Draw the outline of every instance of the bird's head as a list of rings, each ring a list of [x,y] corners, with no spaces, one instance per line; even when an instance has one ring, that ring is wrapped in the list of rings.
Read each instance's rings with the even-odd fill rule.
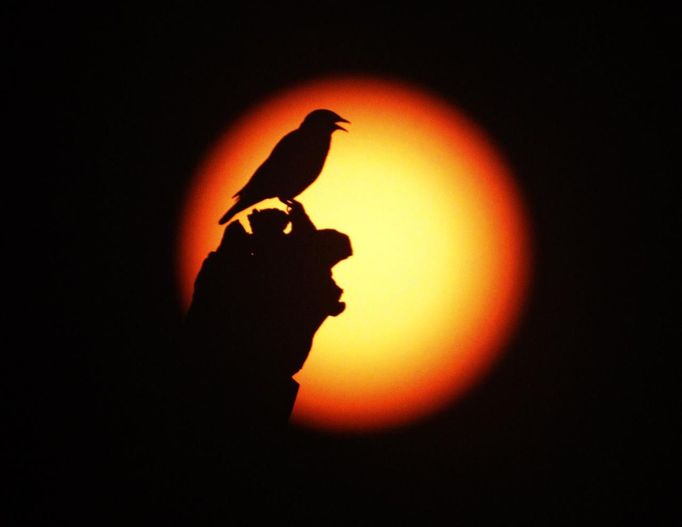
[[[336,130],[348,131],[344,128],[337,124],[339,123],[351,123],[331,110],[323,109],[318,109],[308,113],[300,127],[324,131],[330,133]]]

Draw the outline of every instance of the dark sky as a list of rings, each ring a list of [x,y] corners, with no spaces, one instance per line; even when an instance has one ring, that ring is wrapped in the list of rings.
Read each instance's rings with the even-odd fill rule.
[[[516,8],[371,8],[337,4],[302,13],[270,8],[214,11],[187,7],[69,10],[60,7],[9,7],[9,149],[11,173],[5,173],[5,244],[9,299],[3,319],[17,338],[6,347],[10,416],[10,469],[19,518],[44,518],[55,503],[79,477],[114,495],[114,483],[104,484],[128,433],[119,425],[155,380],[140,373],[164,365],[164,352],[181,319],[173,273],[174,237],[183,196],[198,161],[225,127],[253,103],[285,86],[329,73],[385,74],[423,85],[460,106],[489,132],[513,167],[534,223],[535,269],[529,303],[518,333],[494,371],[462,402],[416,427],[367,436],[338,437],[293,428],[288,446],[301,505],[313,517],[358,519],[366,508],[370,518],[442,518],[447,524],[576,524],[596,517],[618,523],[629,517],[651,521],[664,510],[662,478],[670,451],[665,440],[672,390],[653,376],[666,365],[662,331],[669,318],[661,306],[655,327],[644,329],[644,317],[662,304],[647,303],[642,295],[664,281],[662,269],[649,264],[664,249],[673,193],[671,134],[679,107],[673,80],[682,73],[674,38],[680,14],[655,8],[521,12]],[[654,231],[643,226],[652,200],[657,209]]]

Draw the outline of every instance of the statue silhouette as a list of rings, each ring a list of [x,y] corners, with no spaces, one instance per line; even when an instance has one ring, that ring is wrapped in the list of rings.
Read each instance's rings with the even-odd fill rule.
[[[195,282],[195,290],[186,321],[186,335],[193,348],[223,364],[223,373],[245,375],[251,378],[288,379],[301,368],[310,350],[314,334],[328,316],[336,316],[344,310],[345,304],[339,301],[342,291],[333,280],[331,270],[334,265],[353,254],[348,236],[331,229],[317,230],[300,203],[291,200],[288,214],[278,209],[256,210],[247,217],[253,233],[249,235],[239,221],[227,225],[219,248],[207,257]],[[290,222],[291,233],[284,232]]]
[[[185,321],[181,349],[181,366],[178,370],[178,400],[183,408],[172,410],[176,414],[171,441],[175,442],[173,457],[184,475],[175,478],[192,482],[191,494],[204,496],[217,491],[216,483],[229,473],[232,485],[252,488],[259,485],[258,480],[276,461],[299,386],[291,377],[301,369],[310,351],[314,335],[326,318],[343,312],[346,305],[340,301],[343,291],[332,279],[332,266],[353,254],[349,237],[334,230],[316,228],[300,203],[290,200],[288,212],[275,209],[255,210],[248,217],[251,234],[237,221],[228,224],[218,248],[206,258],[196,279],[192,302]]]

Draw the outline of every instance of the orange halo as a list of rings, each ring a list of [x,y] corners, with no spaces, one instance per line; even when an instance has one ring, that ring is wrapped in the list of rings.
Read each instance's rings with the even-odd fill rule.
[[[282,136],[296,127],[308,112],[316,108],[329,108],[351,121],[348,134],[336,131],[326,165],[318,181],[299,197],[318,228],[334,228],[351,236],[355,255],[333,268],[336,282],[345,290],[346,311],[338,317],[327,319],[318,332],[308,361],[296,377],[301,386],[292,417],[296,423],[328,430],[347,431],[377,430],[406,424],[436,412],[466,392],[492,365],[518,320],[529,275],[529,244],[527,223],[521,200],[508,168],[484,132],[452,106],[433,95],[406,83],[366,77],[337,77],[310,82],[280,93],[251,109],[217,141],[198,170],[188,195],[178,239],[179,284],[185,308],[190,303],[194,279],[205,256],[218,245],[223,230],[216,222],[231,203],[230,197],[240,189]],[[259,208],[283,206],[273,200],[260,203]],[[235,218],[243,221],[248,210]]]

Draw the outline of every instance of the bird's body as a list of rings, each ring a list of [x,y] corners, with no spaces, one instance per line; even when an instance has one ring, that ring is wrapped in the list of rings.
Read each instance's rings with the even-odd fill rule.
[[[254,173],[248,183],[234,196],[238,200],[225,214],[218,223],[223,224],[230,220],[233,216],[265,199],[278,198],[285,202],[290,201],[314,182],[322,171],[330,147],[332,133],[336,130],[345,130],[336,123],[341,122],[349,122],[329,110],[316,110],[307,115],[300,127],[284,136],[276,145],[270,155]]]

